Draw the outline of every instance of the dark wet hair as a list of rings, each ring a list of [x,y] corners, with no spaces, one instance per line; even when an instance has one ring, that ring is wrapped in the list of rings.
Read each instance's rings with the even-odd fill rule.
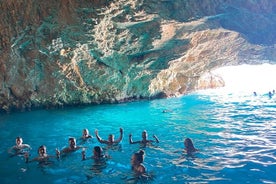
[[[45,145],[41,145],[38,149],[38,154],[40,150],[40,149],[45,148],[47,147]]]
[[[144,159],[144,157],[143,157],[145,153],[144,150],[139,150],[139,151],[135,153],[135,154],[137,161],[140,161],[138,162],[142,163]]]
[[[95,146],[94,149],[96,153],[100,156],[102,156],[103,149],[99,146]]]
[[[22,137],[18,136],[17,138],[16,136],[16,141],[21,140],[23,141]]]
[[[189,144],[193,144],[191,139],[190,138],[186,138],[185,141],[186,142]]]
[[[73,137],[71,137],[67,140],[70,141],[74,141],[77,140]]]
[[[186,152],[192,152],[197,150],[194,146],[193,142],[192,141],[190,138],[186,138],[184,141],[185,147],[187,148],[184,148],[188,151]]]

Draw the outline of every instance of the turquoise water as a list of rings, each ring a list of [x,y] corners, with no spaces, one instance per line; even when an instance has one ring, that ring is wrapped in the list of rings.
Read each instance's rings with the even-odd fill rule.
[[[31,112],[15,113],[0,116],[1,140],[0,172],[1,183],[116,183],[259,183],[276,183],[275,173],[276,169],[276,97],[271,99],[264,95],[255,97],[251,94],[239,95],[201,92],[177,98],[127,103],[123,104],[93,106],[54,110],[40,110]],[[53,164],[44,166],[33,163],[26,164],[22,156],[9,157],[6,150],[14,145],[16,136],[22,136],[25,143],[32,145],[31,158],[37,156],[37,149],[41,144],[46,144],[48,154],[55,154],[55,147],[60,149],[67,146],[68,138],[72,136],[78,138],[82,135],[82,128],[88,128],[94,137],[94,130],[98,129],[101,137],[106,139],[109,133],[114,133],[118,139],[120,126],[124,129],[124,137],[119,149],[107,149],[107,153],[111,156],[106,166],[97,171],[91,170],[93,164],[92,160],[81,161],[81,150],[71,154],[59,161],[53,160]],[[152,139],[152,134],[156,134],[160,140],[159,144],[144,148],[146,155],[144,164],[151,178],[147,180],[134,180],[130,167],[131,154],[140,149],[139,144],[129,145],[128,136],[131,132],[134,140],[140,140],[142,130],[146,130]],[[200,151],[192,156],[188,156],[182,153],[184,147],[183,140],[189,136]],[[83,144],[88,147],[87,156],[92,155],[92,147],[99,144],[95,138]],[[162,110],[169,110],[164,114]]]

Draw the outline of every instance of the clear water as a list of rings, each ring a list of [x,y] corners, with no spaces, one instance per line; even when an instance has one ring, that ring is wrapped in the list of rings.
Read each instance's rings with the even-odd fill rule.
[[[105,105],[57,110],[42,110],[30,112],[8,114],[0,116],[0,137],[1,141],[0,172],[1,183],[116,183],[227,183],[276,183],[276,96],[270,99],[265,95],[255,97],[251,94],[243,94],[237,95],[212,92],[202,92],[176,98],[111,105]],[[119,127],[124,127],[124,137],[119,150],[107,149],[108,154],[112,157],[107,161],[107,166],[98,172],[92,171],[92,160],[81,161],[81,155],[80,151],[73,153],[60,161],[56,161],[50,166],[40,166],[36,163],[25,164],[23,157],[9,157],[6,150],[15,143],[15,137],[22,136],[25,142],[32,146],[31,157],[35,157],[39,146],[45,143],[49,154],[55,154],[55,148],[61,148],[67,146],[68,137],[73,136],[77,138],[81,136],[83,128],[88,128],[93,136],[94,130],[98,129],[101,137],[106,139],[109,133],[114,133],[116,139],[119,135]],[[142,130],[147,130],[150,139],[154,133],[159,137],[160,143],[153,146],[144,148],[146,155],[144,165],[152,176],[151,180],[132,180],[133,176],[130,167],[131,154],[140,149],[139,145],[129,145],[127,136],[132,132],[134,140],[140,140]],[[193,139],[195,145],[200,151],[192,156],[187,156],[180,151],[184,148],[183,141],[187,136]],[[92,154],[92,147],[100,144],[94,139],[84,144],[88,147],[87,156]],[[166,109],[171,110],[166,113],[161,112]]]

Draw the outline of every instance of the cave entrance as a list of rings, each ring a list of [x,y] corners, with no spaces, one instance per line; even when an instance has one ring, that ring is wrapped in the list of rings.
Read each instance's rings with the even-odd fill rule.
[[[271,91],[276,90],[276,63],[275,65],[265,63],[267,64],[255,65],[248,65],[248,64],[233,66],[228,66],[219,68],[212,71],[213,74],[218,75],[224,80],[225,84],[225,85],[224,89],[230,93],[251,93],[255,92],[258,94],[265,94],[270,92]]]

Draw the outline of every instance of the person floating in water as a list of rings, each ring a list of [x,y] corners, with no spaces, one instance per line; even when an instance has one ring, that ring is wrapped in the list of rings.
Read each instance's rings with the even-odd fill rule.
[[[114,136],[115,135],[111,134],[108,136],[108,140],[104,140],[100,137],[97,129],[96,128],[95,133],[97,140],[101,143],[103,143],[109,145],[109,146],[112,145],[120,143],[123,137],[123,130],[124,129],[120,128],[120,135],[118,139],[116,140],[114,140]]]
[[[16,143],[16,145],[12,146],[8,151],[8,153],[12,155],[13,156],[18,155],[22,155],[26,153],[24,152],[29,152],[31,150],[31,146],[27,144],[23,144],[23,140],[22,137],[17,137],[15,141]]]
[[[93,136],[89,134],[89,131],[86,127],[84,130],[83,128],[83,133],[81,138],[84,140],[86,140],[92,138],[93,138]]]
[[[273,94],[270,90],[268,94],[269,98],[272,98],[274,94]]]
[[[87,148],[82,146],[77,146],[76,143],[76,139],[74,137],[70,137],[68,140],[69,142],[69,146],[65,148],[60,151],[57,149],[56,148],[56,153],[58,156],[59,158],[61,154],[65,154],[69,153],[74,152],[82,148]]]
[[[159,140],[156,135],[153,135],[153,138],[156,140],[148,140],[148,135],[146,130],[145,129],[142,133],[142,140],[140,141],[133,141],[132,138],[132,134],[129,134],[129,142],[130,144],[134,144],[139,143],[143,145],[148,145],[146,144],[152,143],[154,142],[159,143]]]
[[[83,128],[82,135],[78,140],[79,143],[82,144],[89,140],[90,139],[94,138],[93,137],[93,136],[89,134],[89,131],[86,127],[84,130]]]
[[[167,109],[165,109],[161,112],[164,113],[169,113],[174,111]]]
[[[87,179],[89,179],[93,178],[93,176],[93,174],[97,174],[102,172],[103,169],[106,168],[107,163],[106,162],[107,159],[110,158],[108,155],[104,154],[104,153],[103,149],[99,146],[94,146],[93,151],[93,155],[90,157],[86,158],[86,154],[84,149],[82,152],[82,160],[86,160],[90,158],[95,161],[94,162],[92,165],[92,168],[89,169],[94,172],[92,173],[91,174],[87,174]]]
[[[190,138],[186,138],[184,141],[184,146],[185,146],[184,150],[187,154],[191,154],[198,151],[199,150],[195,148],[191,139]]]
[[[273,97],[272,96],[272,94],[270,90],[268,93],[269,98]]]
[[[136,176],[140,176],[146,173],[146,169],[144,165],[143,165],[145,154],[146,153],[142,150],[139,150],[139,151],[133,154],[131,158],[131,164],[132,172],[133,170]]]
[[[45,145],[41,145],[38,149],[38,157],[34,158],[30,160],[29,158],[29,154],[27,151],[24,156],[25,158],[25,162],[27,163],[35,161],[39,162],[39,164],[42,164],[47,165],[51,163],[53,163],[48,159],[53,158],[58,158],[58,155],[54,156],[50,155],[47,154],[47,150]]]
[[[108,156],[104,154],[104,153],[103,149],[99,146],[94,146],[93,151],[93,155],[90,157],[96,161],[99,161],[105,158],[108,158]],[[86,160],[87,159],[86,157],[85,148],[82,152],[82,160]]]

